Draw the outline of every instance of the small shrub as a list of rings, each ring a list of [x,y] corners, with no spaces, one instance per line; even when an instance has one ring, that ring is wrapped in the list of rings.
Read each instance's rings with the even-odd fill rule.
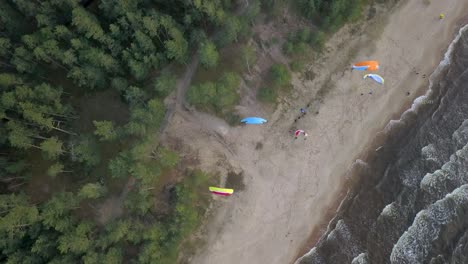
[[[263,87],[258,90],[257,97],[258,100],[268,103],[276,103],[277,95],[277,91],[276,89],[271,87],[267,88],[268,87]]]
[[[289,84],[291,80],[291,75],[289,71],[285,65],[281,64],[274,64],[270,69],[270,75],[275,86],[282,87]]]
[[[325,34],[323,31],[318,31],[314,33],[311,40],[312,41],[312,45],[316,48],[321,50],[324,47],[326,35]]]
[[[301,60],[297,60],[293,61],[290,65],[291,69],[292,69],[292,71],[296,72],[300,72],[304,67],[305,63]]]

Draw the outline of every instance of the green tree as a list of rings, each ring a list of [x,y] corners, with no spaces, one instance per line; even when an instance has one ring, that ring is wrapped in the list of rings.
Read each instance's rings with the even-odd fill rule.
[[[189,103],[198,107],[200,107],[207,106],[209,102],[211,102],[216,95],[216,86],[214,83],[210,82],[206,82],[189,88],[187,95],[187,96]]]
[[[143,189],[130,191],[124,204],[127,209],[131,212],[142,216],[148,213],[150,209],[154,204],[153,198],[152,198],[151,194],[147,188]]]
[[[218,51],[216,50],[216,46],[211,41],[207,40],[200,45],[200,47],[198,53],[199,58],[201,63],[204,67],[209,68],[215,67],[218,63],[219,57]]]
[[[227,72],[221,77],[216,86],[217,91],[217,95],[213,103],[217,111],[223,112],[228,110],[232,108],[239,100],[239,96],[237,91],[240,84],[240,77],[236,74],[232,72]]]
[[[161,73],[161,75],[155,80],[154,85],[154,87],[156,92],[160,98],[164,98],[167,96],[175,89],[176,85],[176,80],[175,76],[167,71],[165,71]]]
[[[43,224],[49,227],[51,227],[58,231],[63,232],[71,227],[75,223],[75,219],[70,215],[70,212],[78,207],[79,200],[72,193],[68,192],[62,192],[55,195],[50,199],[46,202],[41,211],[41,216]]]
[[[63,153],[64,151],[62,148],[63,143],[56,137],[51,137],[41,142],[40,147],[43,152],[48,159],[55,159]]]
[[[82,186],[78,194],[78,197],[82,199],[96,199],[102,197],[108,191],[105,187],[98,183],[89,183],[83,186]]]
[[[289,71],[285,65],[281,64],[274,64],[270,69],[270,74],[273,81],[275,85],[281,87],[289,84],[291,80],[291,75]]]
[[[2,201],[0,205],[1,210],[0,227],[0,234],[7,234],[10,238],[17,237],[21,237],[25,235],[25,228],[32,225],[39,220],[39,212],[35,206],[30,206],[25,195],[13,195],[1,195],[0,197]]]
[[[234,16],[230,16],[225,20],[223,28],[222,33],[220,33],[220,39],[221,45],[226,45],[230,43],[235,42],[238,40],[238,35],[242,28],[242,25],[238,17]]]
[[[146,96],[145,92],[140,88],[135,86],[131,86],[127,88],[124,93],[124,97],[126,100],[130,105],[134,105],[143,104]]]
[[[110,160],[109,165],[109,169],[113,178],[122,178],[129,175],[130,164],[132,161],[132,159],[128,152],[120,152],[118,156]]]
[[[136,162],[131,166],[130,170],[133,176],[140,180],[141,180],[142,184],[146,185],[147,186],[155,184],[156,180],[160,177],[161,171],[158,165],[154,163],[146,162]]]
[[[170,59],[174,59],[180,62],[184,62],[186,59],[186,57],[188,49],[188,43],[185,39],[183,35],[178,29],[173,26],[172,27],[168,29],[170,37],[169,39],[165,41],[165,45],[167,57]]]
[[[49,167],[47,171],[48,176],[55,178],[59,173],[64,172],[64,166],[60,163],[55,163]]]
[[[325,34],[323,31],[318,31],[314,33],[312,37],[312,45],[317,48],[320,49],[322,49],[324,47],[326,35]]]
[[[11,146],[21,149],[27,149],[31,147],[33,147],[40,148],[33,145],[33,141],[32,137],[33,135],[32,131],[27,128],[19,123],[18,123],[14,121],[9,121],[6,125],[8,131],[9,131],[8,137],[9,143],[10,141]]]
[[[90,13],[85,9],[81,7],[77,7],[72,11],[73,16],[72,23],[77,29],[80,33],[84,33],[87,38],[92,38],[98,40],[102,40],[104,36],[104,32],[98,20]]]
[[[122,263],[123,259],[123,254],[121,249],[119,248],[113,247],[109,249],[105,255],[102,263],[107,264],[117,264]]]
[[[128,62],[128,66],[133,77],[139,81],[140,81],[144,80],[147,76],[150,70],[149,66],[146,64],[134,59],[130,59]]]
[[[118,135],[117,131],[114,126],[115,126],[113,122],[111,121],[93,121],[93,123],[96,128],[94,132],[95,135],[99,136],[101,141],[108,141],[117,139]]]
[[[114,222],[107,226],[106,229],[105,243],[104,243],[106,246],[117,243],[124,240],[124,239],[127,235],[129,232],[131,227],[131,223],[130,220],[120,220],[115,222]]]
[[[256,52],[255,47],[249,44],[243,46],[241,52],[242,58],[245,62],[248,70],[250,74],[252,74],[251,70],[251,66],[256,60]]]
[[[57,238],[58,234],[55,232],[41,232],[35,239],[35,240],[31,248],[31,253],[36,254],[36,258],[38,255],[44,259],[52,259],[55,254],[56,256]],[[42,225],[39,227],[44,228]]]
[[[128,86],[128,81],[125,79],[120,77],[116,77],[111,80],[111,84],[112,88],[113,88],[120,92],[124,92],[125,90]]]
[[[21,84],[22,82],[20,78],[19,80],[15,74],[5,73],[0,73],[0,87],[7,88],[14,85]]]
[[[10,39],[6,38],[0,37],[0,57],[3,57],[6,58],[10,56],[7,56],[12,54],[11,48],[12,46]]]
[[[147,123],[151,126],[156,128],[160,128],[159,127],[165,115],[165,107],[162,101],[158,99],[155,98],[148,101],[147,105],[148,111],[149,113]]]
[[[92,238],[91,234],[93,230],[93,226],[88,222],[81,222],[75,229],[70,232],[67,232],[60,236],[58,240],[58,247],[59,251],[63,254],[69,253],[80,254],[85,253],[91,247],[92,243]]]
[[[77,142],[73,144],[70,153],[72,160],[75,161],[81,162],[85,164],[87,168],[93,167],[99,164],[101,160],[100,155],[100,150],[96,141],[95,137],[87,135],[82,135]]]
[[[257,97],[260,101],[261,101],[269,103],[275,103],[277,98],[277,89],[276,89],[273,87],[262,87],[258,90]]]
[[[152,241],[148,242],[143,246],[142,251],[139,255],[138,259],[140,263],[153,263],[155,259],[156,260],[160,259],[161,257],[161,253],[162,249],[157,241]]]
[[[177,165],[177,164],[179,161],[179,157],[177,153],[165,148],[163,148],[160,150],[160,154],[159,156],[161,165],[164,167],[172,168]]]

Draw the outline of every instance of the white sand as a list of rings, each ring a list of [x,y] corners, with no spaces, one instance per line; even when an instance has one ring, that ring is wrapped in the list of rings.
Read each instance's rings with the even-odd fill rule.
[[[246,189],[228,198],[217,199],[218,208],[206,228],[207,244],[191,259],[190,263],[211,264],[251,264],[282,264],[294,262],[299,250],[322,221],[325,213],[329,207],[334,205],[345,181],[346,172],[359,155],[391,118],[395,118],[416,95],[416,90],[423,86],[427,87],[429,76],[440,61],[458,26],[459,19],[468,11],[468,0],[431,1],[431,5],[425,5],[423,0],[408,0],[390,16],[382,34],[362,47],[354,60],[376,59],[380,61],[381,69],[378,73],[384,77],[386,81],[383,87],[369,80],[362,80],[363,72],[345,70],[343,62],[347,60],[348,49],[332,47],[329,57],[319,62],[325,68],[317,72],[318,76],[313,82],[294,81],[297,101],[276,111],[265,126],[252,126],[229,128],[223,121],[201,114],[195,114],[196,118],[180,111],[174,115],[171,126],[166,130],[199,152],[204,169],[220,170],[228,164],[235,169],[244,170]],[[299,109],[305,103],[313,99],[314,94],[330,73],[335,85],[324,99],[319,115],[309,114],[297,122],[297,127],[308,132],[308,140],[294,139],[288,132]],[[334,44],[344,38],[340,33],[329,42]],[[263,149],[254,150],[258,141],[263,143]],[[446,16],[441,22],[438,18],[439,12],[444,12]],[[414,66],[420,74],[412,72]],[[243,109],[246,115],[253,113]],[[367,94],[370,88],[374,95]],[[320,69],[316,62],[314,69]],[[405,94],[411,90],[411,97]],[[354,42],[361,41],[357,36]],[[424,80],[422,74],[428,75]]]

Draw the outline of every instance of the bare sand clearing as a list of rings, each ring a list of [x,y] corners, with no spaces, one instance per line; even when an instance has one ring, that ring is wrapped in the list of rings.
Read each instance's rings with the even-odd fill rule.
[[[373,31],[351,37],[345,28],[329,41],[329,55],[310,66],[318,77],[311,81],[294,80],[296,100],[283,103],[275,113],[269,115],[247,105],[240,108],[243,115],[262,115],[270,119],[266,125],[230,128],[223,121],[205,114],[176,110],[166,134],[179,139],[199,154],[202,168],[223,173],[230,169],[244,172],[245,189],[228,198],[216,199],[214,213],[202,231],[206,239],[206,243],[189,262],[203,264],[228,263],[264,263],[283,264],[293,262],[313,231],[320,228],[326,213],[343,191],[347,170],[390,119],[395,118],[417,95],[419,88],[428,86],[428,77],[436,67],[454,35],[461,18],[468,10],[467,0],[433,1],[428,5],[421,0],[409,0],[399,6],[380,27],[376,25]],[[363,72],[349,71],[349,59],[357,60],[374,59],[381,61],[381,69],[378,73],[385,78],[385,86],[380,86],[370,80],[362,80]],[[334,85],[323,99],[318,115],[309,112],[304,118],[294,122],[299,113],[299,108],[313,100],[319,88],[330,80]],[[288,131],[295,126],[309,132],[308,140],[294,139]],[[440,12],[445,13],[445,19],[441,21],[437,17]],[[350,59],[354,47],[360,47]],[[256,149],[258,141],[264,146]],[[347,42],[342,47],[336,44],[342,42]],[[367,94],[371,88],[374,94]]]

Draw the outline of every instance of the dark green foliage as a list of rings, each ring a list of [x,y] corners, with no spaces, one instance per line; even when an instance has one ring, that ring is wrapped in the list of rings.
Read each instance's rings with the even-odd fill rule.
[[[74,146],[70,149],[70,153],[73,161],[81,162],[88,168],[94,167],[100,163],[100,151],[97,143],[95,137],[83,135],[77,142],[72,145]]]
[[[105,187],[98,183],[88,183],[82,187],[78,193],[78,197],[82,199],[94,199],[102,197],[107,191],[106,187]]]
[[[150,192],[146,189],[141,189],[143,190],[134,190],[129,193],[127,198],[125,202],[125,207],[131,212],[137,215],[141,215],[142,216],[148,213],[149,213],[151,207],[153,206],[154,202]]]
[[[98,136],[99,136],[101,141],[114,140],[118,137],[118,134],[114,124],[112,121],[93,121],[93,123],[96,128],[95,132],[93,133]]]
[[[162,102],[158,99],[152,99],[143,105],[134,106],[131,110],[130,122],[126,125],[125,129],[127,134],[134,135],[142,136],[146,135],[150,131],[159,128],[160,124],[164,117],[165,113],[165,108]]]
[[[322,31],[318,31],[314,33],[312,37],[311,42],[313,46],[319,49],[322,49],[325,43],[326,34]]]
[[[258,90],[257,94],[257,98],[261,101],[269,103],[276,103],[277,96],[278,94],[277,89],[270,87],[262,87]]]
[[[162,167],[171,168],[173,168],[179,161],[179,157],[177,153],[165,148],[163,148],[158,152],[160,152],[159,156],[159,160]]]
[[[154,84],[154,88],[157,94],[160,98],[163,98],[167,96],[175,89],[176,85],[176,77],[170,73],[166,71],[165,71],[155,80]]]
[[[276,99],[280,92],[290,85],[291,78],[291,74],[286,66],[282,64],[274,64],[270,69],[269,77],[270,81],[268,86],[261,87],[257,93],[257,98],[261,101],[268,103],[276,103]]]
[[[202,172],[197,170],[192,173],[186,180],[176,187],[177,198],[176,213],[176,219],[174,223],[177,227],[177,231],[179,236],[183,236],[187,234],[196,227],[200,218],[199,211],[204,202],[202,197],[202,193],[198,189],[205,187],[207,183],[208,179],[208,175]],[[197,209],[199,210],[193,210],[193,208]]]
[[[239,34],[242,28],[242,25],[240,19],[236,16],[230,16],[226,18],[226,19],[223,26],[223,29],[218,38],[221,45],[222,46],[229,44],[238,40]]]
[[[292,56],[303,57],[307,54],[311,52],[309,46],[309,45],[312,41],[312,33],[308,28],[304,28],[304,29],[299,30],[290,34],[287,42],[285,42],[283,49],[287,54]]]
[[[210,110],[220,115],[222,115],[232,110],[239,100],[238,90],[240,83],[240,78],[236,73],[228,72],[221,77],[216,84],[209,82],[204,83],[191,87],[187,94],[188,100],[190,103],[201,109]]]
[[[63,171],[64,167],[63,164],[59,163],[55,163],[49,167],[47,171],[47,173],[50,177],[54,178]]]
[[[291,61],[290,66],[292,71],[295,72],[299,72],[304,68],[304,64],[306,64],[301,60],[296,60],[292,62]]]
[[[47,159],[56,159],[60,155],[64,152],[63,151],[62,147],[63,143],[55,137],[51,137],[41,142],[40,147],[43,151]]]
[[[289,71],[285,65],[281,64],[274,64],[270,69],[270,75],[272,79],[274,85],[278,87],[283,87],[290,84],[291,79],[291,75]]]
[[[72,210],[77,208],[79,200],[77,198],[73,193],[65,192],[64,193],[60,193],[49,200],[44,206],[41,213],[42,219],[43,224],[54,229],[58,231],[63,232],[72,227],[76,220],[69,214]]]
[[[131,161],[132,163],[132,158],[130,154],[126,152],[120,152],[118,156],[110,160],[109,165],[109,169],[112,177],[117,178],[122,178],[128,176],[129,176],[130,167]]]
[[[209,68],[213,67],[217,65],[219,59],[219,55],[216,49],[216,46],[212,42],[207,40],[201,44],[199,50],[199,54],[200,62],[204,67]]]
[[[156,261],[159,263],[176,263],[177,251],[173,247],[180,243],[182,239],[191,233],[199,225],[203,210],[207,203],[207,199],[202,195],[202,191],[208,184],[208,176],[204,173],[200,171],[194,171],[182,182],[176,186],[175,190],[176,196],[175,204],[175,209],[171,216],[171,220],[165,222],[160,225],[155,225],[148,229],[143,238],[143,247],[139,257],[139,263],[153,263]]]
[[[320,22],[322,27],[326,30],[334,31],[343,25],[346,21],[351,20],[357,19],[360,15],[364,0],[334,0],[330,1],[322,0],[297,0],[298,4],[304,15]]]
[[[208,67],[215,67],[220,57],[213,42],[224,45],[241,40],[249,34],[249,25],[259,13],[259,2],[252,0],[247,18],[233,13],[238,6],[231,0],[170,1],[151,1],[141,0],[127,1],[101,0],[86,8],[77,0],[47,1],[7,0],[0,2],[0,146],[0,177],[8,186],[0,196],[0,261],[9,263],[115,263],[140,261],[150,263],[175,263],[179,246],[198,224],[205,205],[206,174],[195,172],[175,188],[173,200],[162,217],[153,204],[164,175],[171,175],[179,162],[178,154],[159,145],[158,134],[166,110],[162,100],[175,89],[177,77],[163,69],[170,64],[175,68],[189,59],[204,40],[199,52],[201,63]],[[235,119],[232,110],[239,100],[238,90],[241,79],[236,74],[226,73],[216,82],[190,92],[195,105]],[[126,209],[121,217],[103,226],[96,226],[94,218],[108,192],[114,197],[121,197]],[[121,101],[128,104],[129,116],[121,117],[115,109],[89,103],[99,94],[110,94],[106,89],[114,89],[119,92]],[[243,58],[247,65],[255,61],[255,50],[246,50]]]

